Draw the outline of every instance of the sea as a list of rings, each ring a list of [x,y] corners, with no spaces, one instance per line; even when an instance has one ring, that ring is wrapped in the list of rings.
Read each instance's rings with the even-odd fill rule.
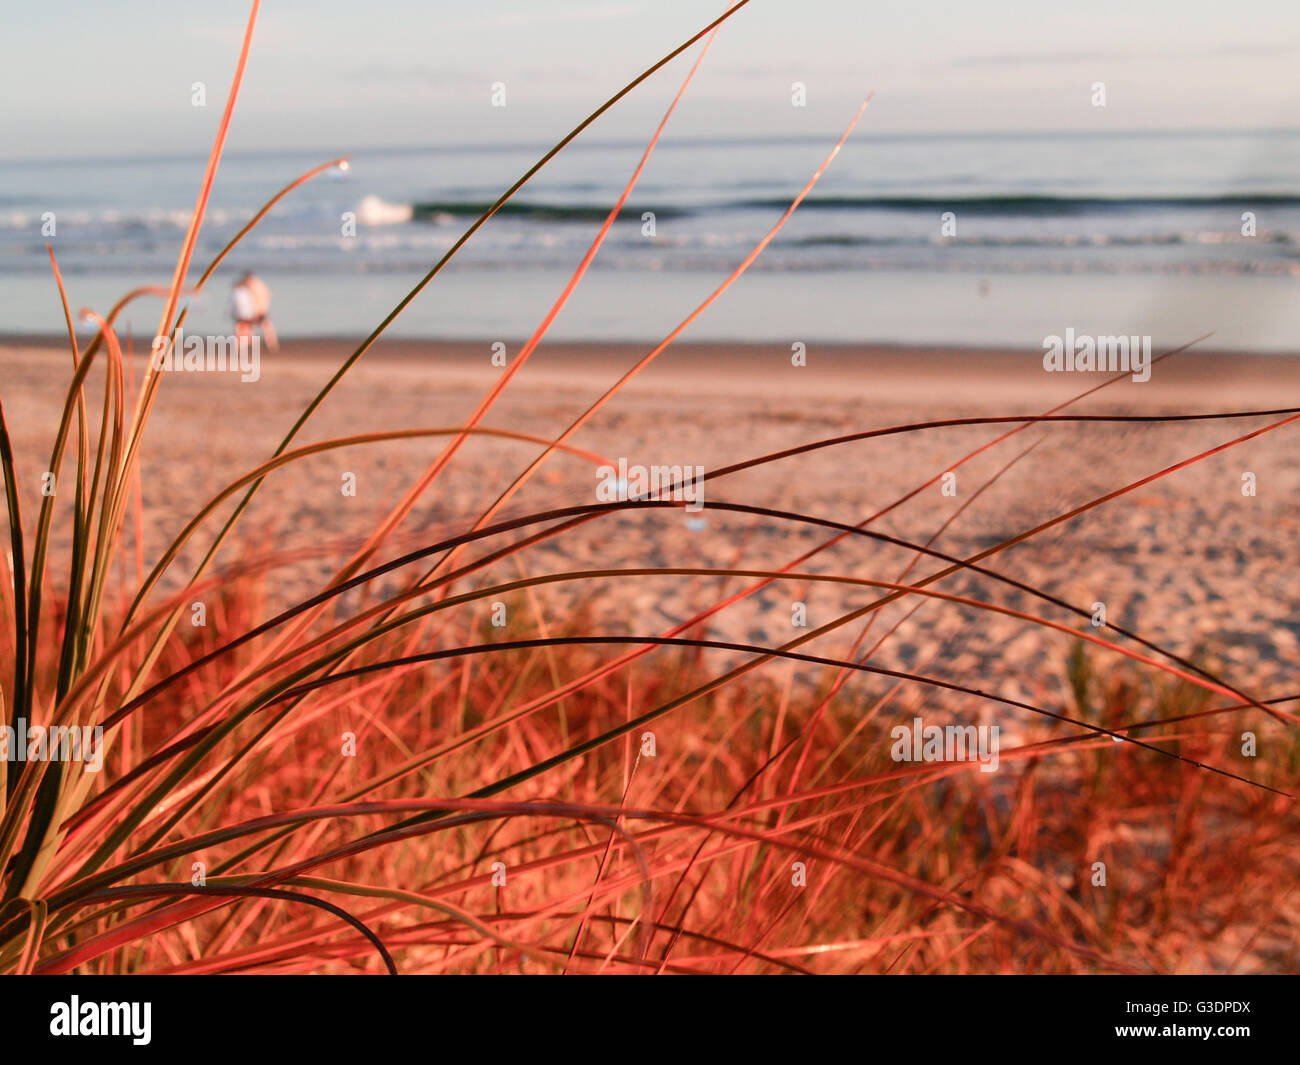
[[[1152,334],[1157,350],[1197,340],[1210,349],[1281,353],[1300,347],[1300,131],[1155,131],[1115,133],[879,134],[869,130],[870,114],[748,271],[701,314],[684,335],[692,340],[1038,347],[1049,334]],[[273,289],[272,316],[281,337],[364,336],[401,302],[487,206],[543,155],[546,144],[365,148],[287,195],[237,247],[192,304],[187,331],[230,331],[229,287],[243,271],[255,271]],[[674,139],[668,129],[587,275],[548,333],[555,340],[658,341],[705,302],[766,235],[830,152],[839,134],[766,139]],[[34,160],[0,163],[0,334],[58,334],[66,329],[45,245],[52,245],[74,306],[103,312],[134,285],[169,283],[206,162],[191,156]],[[395,337],[512,340],[530,335],[562,291],[636,167],[645,144],[578,139],[543,169],[479,231],[388,327]],[[349,150],[344,143],[312,152],[233,153],[222,159],[194,258],[190,282],[268,199],[301,173]],[[133,305],[120,323],[141,339],[156,329],[161,301],[146,298]]]

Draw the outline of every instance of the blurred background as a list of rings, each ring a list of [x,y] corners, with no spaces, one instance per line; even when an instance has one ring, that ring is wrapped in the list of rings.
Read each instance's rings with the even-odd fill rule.
[[[689,338],[1039,346],[1044,335],[1064,330],[1151,335],[1166,348],[1213,330],[1217,348],[1291,351],[1300,321],[1300,136],[1295,126],[1300,13],[1282,2],[1095,4],[1076,12],[1011,1],[984,5],[753,2],[725,25],[590,274],[551,332],[556,339],[658,340],[749,252],[820,163],[867,91],[876,97],[852,140],[758,264],[689,330]],[[597,104],[723,9],[718,3],[592,3],[374,4],[325,3],[266,6],[198,252],[195,274],[265,200],[294,176],[338,154],[353,154],[351,170],[322,175],[283,201],[211,282],[190,320],[198,330],[226,329],[229,281],[251,268],[274,288],[273,314],[285,336],[363,335],[409,290],[483,208]],[[53,334],[64,329],[42,236],[42,217],[55,213],[54,245],[74,303],[104,309],[130,285],[168,281],[236,59],[246,4],[220,1],[194,10],[132,2],[27,12],[9,28],[9,60],[0,75],[0,331]],[[394,336],[496,338],[529,334],[587,248],[695,55],[698,45],[619,103],[525,188],[509,211],[492,220],[390,330]],[[129,325],[141,336],[153,330],[156,307],[144,302]]]

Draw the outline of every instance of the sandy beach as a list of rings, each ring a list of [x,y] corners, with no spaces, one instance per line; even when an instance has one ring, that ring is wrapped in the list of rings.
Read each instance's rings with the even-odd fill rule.
[[[986,566],[1087,609],[1104,602],[1109,620],[1221,670],[1226,679],[1259,698],[1291,694],[1300,653],[1300,581],[1293,550],[1300,527],[1300,428],[1289,424],[1160,479],[989,559]],[[718,468],[786,448],[870,429],[948,418],[1041,414],[1106,379],[1098,373],[1044,373],[1039,352],[813,346],[801,367],[781,345],[681,345],[660,356],[575,435],[571,443],[608,461]],[[1278,416],[1180,423],[1062,423],[1033,425],[957,469],[949,484],[935,483],[871,524],[875,531],[922,544],[965,558],[1086,502],[1282,418]],[[269,457],[297,415],[356,344],[345,340],[290,341],[276,354],[262,353],[260,380],[242,383],[236,374],[171,373],[164,382],[146,436],[142,470],[146,569],[198,508],[234,478]],[[270,477],[221,559],[227,565],[269,549],[306,554],[276,572],[269,594],[283,604],[313,592],[439,454],[447,436],[349,447],[315,456]],[[740,502],[856,525],[1016,426],[985,425],[935,429],[844,444],[774,462],[706,484],[706,500]],[[785,565],[835,534],[806,524],[715,510],[695,515],[664,511],[603,518],[495,566],[493,578],[598,567],[709,566],[761,569]],[[363,358],[305,428],[298,443],[387,430],[459,426],[498,377],[489,342],[381,341]],[[1064,697],[1067,638],[1008,617],[931,602],[922,605],[871,659],[877,664],[990,684],[999,695],[1042,703]],[[1078,414],[1166,415],[1284,408],[1300,398],[1300,358],[1184,352],[1157,364],[1146,384],[1123,380],[1067,408]],[[648,350],[636,345],[564,344],[540,347],[486,417],[483,425],[555,438]],[[70,367],[68,350],[50,339],[12,338],[0,344],[0,378],[30,526]],[[540,450],[532,443],[480,436],[468,442],[392,541],[414,547],[468,527]],[[736,581],[672,577],[576,583],[549,600],[557,610],[582,602],[604,632],[661,633],[740,585]],[[793,638],[792,603],[803,602],[812,629],[871,599],[870,589],[792,581],[775,584],[709,621],[713,637],[769,645]],[[593,462],[559,454],[507,506],[508,516],[594,502]],[[794,568],[896,582],[916,556],[897,546],[853,536]],[[1040,614],[1079,628],[1084,622],[999,582],[960,574],[941,582],[941,590]],[[862,630],[859,622],[809,645],[816,654],[842,654]],[[163,587],[175,589],[217,526],[213,522]],[[916,604],[889,607],[873,628],[868,647]],[[356,475],[356,496],[341,492],[346,473]],[[912,579],[942,566],[922,558]],[[1255,496],[1242,495],[1246,473],[1254,474]],[[63,522],[54,546],[66,550],[69,533]],[[100,393],[96,383],[88,390],[96,420]]]

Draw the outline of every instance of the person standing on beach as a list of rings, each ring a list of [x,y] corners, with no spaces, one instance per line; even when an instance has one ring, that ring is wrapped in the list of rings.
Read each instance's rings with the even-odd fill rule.
[[[236,336],[240,342],[251,338],[255,327],[260,329],[269,350],[276,351],[278,346],[276,333],[268,315],[271,294],[268,286],[251,272],[247,272],[237,282],[232,292],[232,311],[236,324]]]

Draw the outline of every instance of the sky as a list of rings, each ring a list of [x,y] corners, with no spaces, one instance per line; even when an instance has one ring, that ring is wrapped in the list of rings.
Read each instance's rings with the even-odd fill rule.
[[[867,92],[874,92],[867,128],[887,132],[1295,128],[1300,123],[1300,4],[1295,0],[1109,0],[1064,4],[1041,0],[893,0],[753,0],[723,26],[674,124],[674,136],[704,138],[818,135],[841,130]],[[229,152],[497,143],[550,144],[621,86],[726,9],[712,0],[266,0],[259,15],[249,66],[227,147]],[[250,4],[242,0],[181,4],[171,0],[61,0],[33,5],[0,0],[0,160],[206,153],[231,80]],[[694,49],[643,84],[590,132],[598,139],[644,139],[686,74]],[[205,83],[206,107],[192,105],[194,82]],[[806,86],[806,106],[791,104],[795,81]],[[1105,83],[1106,107],[1091,103],[1095,82]],[[505,85],[505,107],[492,106],[495,83]]]

